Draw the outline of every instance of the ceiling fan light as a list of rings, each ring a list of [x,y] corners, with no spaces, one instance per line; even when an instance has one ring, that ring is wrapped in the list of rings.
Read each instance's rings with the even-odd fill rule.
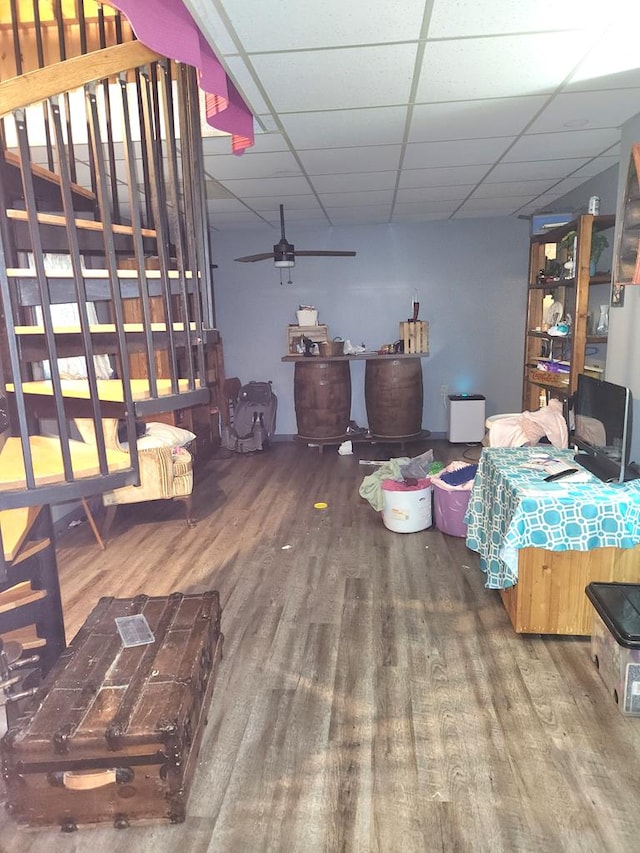
[[[283,237],[280,242],[273,247],[274,255],[274,261],[276,268],[289,268],[295,266],[295,256],[293,244],[288,243],[283,235]]]

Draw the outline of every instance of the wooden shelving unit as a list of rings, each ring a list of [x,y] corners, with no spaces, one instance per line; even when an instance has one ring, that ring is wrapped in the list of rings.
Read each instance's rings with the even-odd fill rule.
[[[592,245],[594,234],[608,231],[612,242],[615,217],[586,214],[558,228],[531,238],[525,331],[525,343],[523,377],[523,410],[539,409],[542,394],[566,399],[576,390],[578,374],[592,370],[586,361],[588,346],[604,348],[608,340],[605,332],[596,332],[593,327],[598,318],[599,306],[610,302],[611,272],[593,271],[591,264]],[[563,318],[571,317],[568,334],[564,336],[550,336],[545,318],[545,296],[563,306]],[[562,247],[563,241],[575,231],[573,270],[567,271],[564,266],[568,259],[568,251]],[[540,365],[562,364],[568,369],[564,372],[543,371]],[[562,271],[560,276],[545,275],[551,266],[555,261],[555,271]]]

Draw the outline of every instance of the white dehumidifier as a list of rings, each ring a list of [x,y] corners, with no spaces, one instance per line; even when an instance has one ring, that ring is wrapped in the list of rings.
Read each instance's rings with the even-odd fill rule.
[[[485,410],[486,400],[483,395],[475,394],[457,394],[448,396],[449,404],[449,429],[448,440],[452,443],[481,443],[485,434]]]

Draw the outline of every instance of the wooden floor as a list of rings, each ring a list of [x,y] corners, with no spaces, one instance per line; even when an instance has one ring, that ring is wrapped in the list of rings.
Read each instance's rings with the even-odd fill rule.
[[[187,530],[178,504],[137,505],[117,516],[108,550],[99,552],[87,525],[72,529],[59,541],[58,558],[69,639],[100,596],[220,589],[223,607],[224,653],[185,824],[86,829],[74,834],[19,828],[3,810],[0,814],[1,853],[56,853],[62,851],[161,853],[258,853],[488,851],[611,853],[640,850],[640,719],[625,718],[616,708],[590,659],[588,640],[516,636],[495,591],[485,590],[477,558],[461,541],[432,529],[412,534],[391,533],[357,490],[368,469],[329,448],[323,453],[291,443],[279,443],[266,452],[249,455],[221,454],[208,465],[195,490],[198,526]],[[397,448],[358,446],[360,456],[388,458]],[[461,458],[462,450],[435,441],[436,458]]]

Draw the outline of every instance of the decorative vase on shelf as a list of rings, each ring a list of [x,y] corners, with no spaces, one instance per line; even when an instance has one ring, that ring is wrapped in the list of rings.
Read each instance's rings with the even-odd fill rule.
[[[608,330],[608,325],[609,305],[600,305],[600,313],[597,326],[597,334],[603,335],[607,334]]]

